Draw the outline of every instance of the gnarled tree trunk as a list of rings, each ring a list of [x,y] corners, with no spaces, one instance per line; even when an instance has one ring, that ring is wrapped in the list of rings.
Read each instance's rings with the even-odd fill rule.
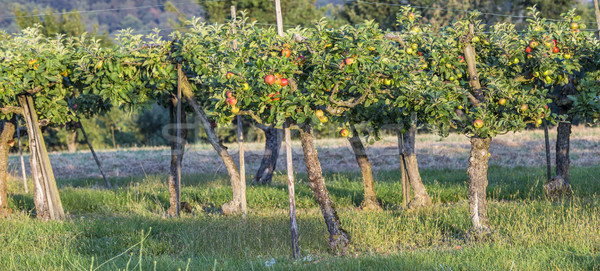
[[[7,214],[12,213],[8,205],[7,190],[7,185],[9,177],[8,170],[8,164],[9,152],[11,145],[11,143],[14,144],[13,138],[15,133],[15,126],[12,122],[8,121],[0,121],[0,188],[0,217],[6,216]]]
[[[347,252],[348,245],[350,241],[350,236],[342,227],[341,222],[334,207],[334,204],[330,197],[323,178],[321,165],[318,158],[318,154],[314,144],[314,137],[312,127],[307,126],[300,129],[300,134],[302,146],[304,154],[304,158],[308,174],[309,182],[311,188],[319,205],[330,235],[329,244],[330,249],[335,253],[344,254]]]
[[[276,128],[264,125],[256,125],[265,132],[265,149],[263,157],[259,168],[252,183],[259,184],[270,184],[272,181],[273,172],[275,171],[280,150],[282,141],[283,134],[281,129],[276,129]]]
[[[371,164],[366,153],[366,151],[359,136],[357,131],[354,126],[351,126],[352,134],[348,139],[355,155],[356,160],[360,168],[363,180],[364,188],[364,197],[363,201],[361,205],[364,209],[376,210],[380,210],[381,208],[377,199],[374,187],[374,181]]]
[[[487,174],[488,170],[489,148],[492,138],[471,137],[471,147],[468,171],[469,180],[468,195],[469,207],[472,223],[475,230],[480,231],[490,231],[490,226],[486,208],[486,190],[488,183]]]
[[[242,191],[241,190],[241,179],[236,165],[233,159],[229,154],[226,147],[222,145],[204,110],[198,104],[194,99],[186,95],[196,114],[205,129],[208,140],[223,161],[228,173],[233,192],[233,200],[223,205],[222,208],[225,215],[241,214]]]
[[[23,114],[26,123],[30,141],[31,160],[31,165],[32,177],[34,185],[34,201],[36,208],[36,214],[38,218],[47,219],[61,219],[65,216],[60,197],[47,151],[42,133],[39,125],[37,113],[34,107],[33,97],[29,96],[19,96],[20,103],[23,108]]]
[[[409,204],[409,208],[414,208],[428,206],[432,204],[431,200],[421,178],[418,166],[418,163],[415,151],[416,130],[417,130],[416,124],[412,124],[408,131],[400,135],[399,136],[399,144],[401,155],[401,165],[404,169],[406,176],[410,183],[410,185],[414,192],[414,199],[411,200]],[[416,116],[411,116],[412,118],[416,118]]]

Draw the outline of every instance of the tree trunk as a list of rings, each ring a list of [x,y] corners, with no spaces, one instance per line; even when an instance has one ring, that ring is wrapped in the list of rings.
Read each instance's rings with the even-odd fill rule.
[[[330,235],[329,246],[333,253],[346,254],[350,240],[350,236],[342,227],[341,222],[334,207],[334,204],[330,197],[323,178],[321,165],[318,159],[318,154],[314,144],[314,137],[312,127],[307,126],[300,129],[300,135],[310,186],[319,205]]]
[[[180,134],[179,130],[180,126],[178,122],[177,111],[176,105],[171,104],[169,109],[170,123],[170,127],[169,132],[171,133],[169,138],[171,150],[171,159],[168,182],[168,187],[170,198],[170,206],[167,212],[168,216],[179,216],[180,212],[180,168],[179,164],[180,160],[180,147],[179,143],[180,138]],[[176,99],[174,99],[173,103],[176,103]]]
[[[414,199],[411,200],[409,204],[409,208],[415,208],[429,206],[432,204],[431,200],[421,178],[418,166],[417,158],[415,152],[416,129],[417,130],[416,124],[413,123],[407,132],[401,135],[401,158],[404,168],[411,187],[414,192]],[[415,119],[416,115],[412,114],[411,118]]]
[[[570,185],[569,178],[570,157],[569,156],[570,141],[571,127],[571,122],[559,122],[557,129],[556,152],[556,175],[562,177],[564,181],[567,185]]]
[[[0,185],[0,217],[3,217],[11,213],[11,211],[8,205],[8,201],[7,184],[9,179],[8,168],[8,164],[9,152],[11,145],[14,141],[13,139],[15,131],[15,126],[12,122],[8,121],[0,121]]]
[[[468,194],[470,214],[474,229],[478,231],[489,231],[490,227],[486,207],[486,188],[488,184],[487,173],[488,169],[489,147],[492,140],[491,138],[487,138],[471,137],[471,147],[468,171],[469,181]]]
[[[240,182],[240,176],[236,165],[233,159],[229,154],[226,147],[222,145],[213,128],[206,114],[193,97],[187,96],[188,99],[197,116],[201,122],[205,130],[208,140],[223,161],[228,173],[233,192],[233,200],[221,206],[225,215],[241,214],[241,202],[242,200]]]
[[[280,150],[283,136],[282,130],[273,127],[262,125],[257,126],[264,131],[266,140],[265,144],[265,148],[264,155],[261,162],[260,166],[254,179],[252,183],[259,184],[270,184],[272,181],[273,172],[275,171]]]
[[[67,144],[68,151],[71,153],[75,153],[77,150],[77,130],[67,130],[66,142]]]
[[[381,208],[377,199],[374,187],[374,181],[371,164],[366,153],[366,151],[359,136],[357,131],[353,125],[351,128],[352,132],[352,136],[348,138],[353,150],[357,162],[360,168],[363,180],[364,188],[364,197],[363,201],[361,205],[363,209],[372,210],[380,210]]]

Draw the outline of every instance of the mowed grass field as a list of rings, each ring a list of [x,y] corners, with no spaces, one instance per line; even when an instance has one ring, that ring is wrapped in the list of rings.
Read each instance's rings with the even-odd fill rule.
[[[330,255],[327,244],[328,235],[323,219],[309,187],[306,174],[298,172],[296,190],[300,237],[301,259],[291,259],[287,192],[285,172],[277,173],[271,186],[248,186],[249,217],[245,219],[220,215],[219,207],[232,197],[227,175],[212,172],[184,174],[182,182],[182,200],[191,203],[193,213],[185,213],[179,218],[165,218],[164,213],[169,204],[165,175],[112,177],[111,182],[119,187],[111,190],[102,189],[102,180],[97,178],[60,179],[58,183],[64,208],[70,217],[63,221],[40,222],[28,215],[33,206],[32,195],[24,192],[21,183],[16,179],[11,181],[9,189],[10,205],[15,212],[10,218],[0,220],[0,270],[319,270],[600,270],[600,165],[574,166],[570,172],[575,197],[554,203],[545,199],[542,186],[545,181],[545,168],[541,166],[512,166],[492,165],[489,172],[488,211],[494,231],[488,235],[472,234],[468,211],[466,163],[462,168],[428,168],[421,170],[423,180],[434,202],[432,207],[419,210],[403,210],[398,170],[375,170],[376,192],[385,210],[378,212],[362,211],[359,207],[362,200],[362,179],[356,171],[325,173],[326,182],[345,229],[350,233],[352,240],[349,255]]]

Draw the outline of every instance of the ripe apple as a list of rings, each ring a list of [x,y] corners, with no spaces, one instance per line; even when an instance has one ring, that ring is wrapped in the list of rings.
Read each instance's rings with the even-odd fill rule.
[[[415,13],[411,12],[409,12],[407,16],[410,21],[413,21],[414,20],[416,16]]]
[[[463,56],[459,56],[459,60],[460,58],[459,62],[462,63],[464,62],[464,57]]]
[[[234,106],[231,110],[233,114],[238,114],[240,110],[238,107]]]
[[[506,99],[505,98],[501,98],[498,102],[498,104],[502,106],[506,104]]]
[[[75,104],[73,106],[73,110],[77,110],[78,106],[79,105]]]
[[[284,87],[288,85],[289,84],[289,80],[286,78],[282,78],[280,81],[280,85]]]
[[[324,113],[323,111],[319,109],[320,110],[316,110],[315,113],[315,115],[319,118],[320,118],[324,117]]]
[[[479,119],[476,119],[473,123],[474,127],[476,128],[480,128],[484,126],[484,124],[483,120]]]
[[[265,78],[265,83],[268,85],[272,85],[274,84],[276,80],[275,76],[271,75],[267,75]]]
[[[528,109],[528,105],[526,104],[522,104],[520,108],[521,112],[527,111]]]
[[[215,121],[211,121],[211,126],[212,128],[216,128],[217,127],[217,123]]]
[[[234,73],[230,72],[229,71],[226,75],[227,80],[228,79],[231,79],[234,75]]]
[[[560,51],[560,49],[559,48],[555,46],[552,51],[554,53],[559,53]]]
[[[525,51],[527,52],[525,53],[531,53],[532,52],[532,48],[531,47],[527,47]]]
[[[346,65],[352,65],[350,64],[354,63],[354,58],[346,58],[344,62],[345,62]]]
[[[291,52],[290,50],[286,48],[287,49],[283,49],[281,52],[281,55],[287,58],[289,58],[291,56]]]
[[[343,129],[340,131],[340,135],[343,137],[345,137],[349,136],[350,132],[349,133],[348,129]]]
[[[227,98],[227,100],[225,101],[227,101],[229,105],[234,106],[236,105],[238,101],[237,102],[237,98],[233,97],[229,97],[231,98]]]
[[[572,30],[576,30],[579,29],[579,24],[575,22],[571,23],[570,27]]]
[[[231,98],[233,95],[231,91],[227,91],[226,95],[228,97],[226,98]]]

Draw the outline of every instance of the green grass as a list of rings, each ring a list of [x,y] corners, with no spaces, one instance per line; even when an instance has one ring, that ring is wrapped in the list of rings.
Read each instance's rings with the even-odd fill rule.
[[[572,183],[576,197],[559,203],[544,200],[542,189],[545,172],[542,168],[489,168],[488,211],[494,231],[488,236],[471,235],[467,201],[467,181],[465,169],[423,170],[422,176],[435,205],[419,211],[408,211],[401,209],[402,199],[397,171],[377,172],[376,177],[377,194],[385,209],[381,212],[362,212],[358,207],[362,199],[362,182],[357,173],[327,174],[326,181],[344,226],[352,236],[351,253],[346,256],[330,256],[327,247],[328,234],[304,174],[299,174],[296,189],[302,259],[294,260],[290,257],[288,208],[285,173],[276,175],[273,186],[248,186],[249,219],[219,215],[219,207],[232,196],[227,177],[220,175],[188,175],[183,178],[182,200],[192,204],[194,212],[175,219],[163,218],[164,210],[169,206],[164,176],[111,179],[119,188],[111,190],[101,189],[102,179],[59,180],[59,187],[64,208],[72,217],[64,221],[41,222],[29,217],[26,212],[33,207],[32,195],[23,193],[18,181],[11,183],[10,205],[16,213],[8,219],[0,221],[0,270],[93,270],[101,264],[100,270],[126,269],[131,270],[147,270],[465,270],[600,270],[600,181],[597,175],[600,167],[572,168]],[[272,259],[276,262],[271,266],[264,265]]]

